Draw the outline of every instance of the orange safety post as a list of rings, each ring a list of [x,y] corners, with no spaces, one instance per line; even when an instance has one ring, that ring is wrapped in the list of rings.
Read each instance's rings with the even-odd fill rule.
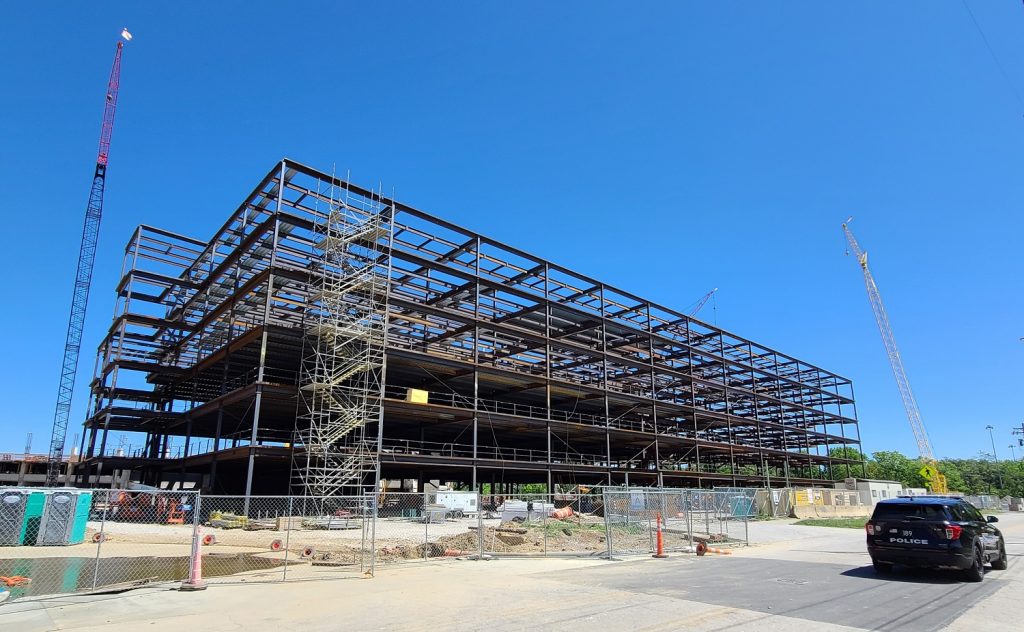
[[[669,557],[664,552],[664,546],[662,528],[662,518],[660,513],[656,517],[657,531],[656,533],[657,537],[657,553],[652,556],[652,557],[660,559]]]

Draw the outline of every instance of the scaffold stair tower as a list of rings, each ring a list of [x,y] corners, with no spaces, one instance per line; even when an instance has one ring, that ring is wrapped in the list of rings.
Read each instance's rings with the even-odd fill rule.
[[[335,201],[332,193],[328,214],[316,227],[315,253],[320,258],[311,276],[313,292],[307,308],[306,351],[303,358],[300,389],[301,396],[292,484],[305,496],[318,497],[366,492],[376,486],[379,440],[376,432],[367,432],[367,425],[380,421],[382,412],[387,277],[386,252],[391,225],[380,203],[359,204],[346,192],[343,201]]]

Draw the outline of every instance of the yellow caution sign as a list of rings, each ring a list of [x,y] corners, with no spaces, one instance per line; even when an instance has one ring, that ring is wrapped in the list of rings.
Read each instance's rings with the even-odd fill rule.
[[[932,481],[937,477],[938,473],[937,469],[931,465],[925,465],[919,470],[919,474],[927,481]]]

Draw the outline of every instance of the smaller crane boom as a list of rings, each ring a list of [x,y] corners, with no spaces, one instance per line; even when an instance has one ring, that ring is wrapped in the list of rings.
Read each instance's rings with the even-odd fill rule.
[[[707,293],[698,300],[694,308],[689,312],[689,316],[696,316],[698,312],[702,309],[718,290],[717,286]]]
[[[892,369],[909,422],[916,440],[920,457],[926,464],[921,473],[929,481],[932,491],[943,493],[947,491],[945,477],[936,469],[936,462],[929,438],[923,422],[917,402],[910,385],[885,307],[876,283],[867,263],[867,254],[861,247],[848,227],[851,218],[841,225],[850,248],[862,270],[870,304]]]

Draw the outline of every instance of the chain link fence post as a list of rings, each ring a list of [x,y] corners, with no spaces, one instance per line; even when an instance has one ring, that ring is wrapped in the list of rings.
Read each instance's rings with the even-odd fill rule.
[[[284,563],[282,577],[282,581],[287,581],[287,575],[290,551],[289,549],[291,532],[293,525],[292,523],[294,511],[293,503],[294,505],[293,496],[288,496],[288,508],[284,523],[285,528],[284,559]]]
[[[375,577],[377,552],[376,541],[376,529],[379,516],[378,500],[378,496],[375,492],[370,499],[371,509],[371,518],[370,527],[371,531],[370,556],[370,576]]]
[[[687,529],[690,547],[696,546],[695,545],[693,530],[693,504],[692,491],[687,489],[684,493],[685,505],[686,509]]]
[[[609,500],[609,493],[607,489],[602,488],[602,498],[606,537],[607,557],[609,561],[613,559],[613,548],[611,524],[610,525],[611,518],[610,514],[611,506]]]
[[[711,532],[710,523],[709,499],[707,493],[701,491],[701,506],[704,514],[705,520],[705,534],[709,536]]]
[[[370,504],[373,500],[377,498],[377,493],[370,496],[363,496],[358,499],[359,517],[359,573],[367,573],[367,534],[370,534],[371,546],[373,546],[373,535],[371,532],[374,528],[374,511]]]
[[[424,560],[428,559],[429,539],[429,525],[431,518],[431,513],[428,504],[426,492],[423,493],[423,507],[422,514],[424,525],[423,555],[422,556]]]
[[[476,504],[477,512],[478,551],[478,560],[484,560],[485,540],[485,532],[483,518],[484,509],[482,505],[483,499],[478,491]]]
[[[547,504],[545,500],[541,500],[542,505],[541,506],[545,508],[542,512],[542,522],[541,526],[543,533],[543,556],[547,558],[548,552],[548,523],[549,513],[546,508]],[[552,495],[550,506],[554,507],[554,498]],[[541,498],[545,498],[543,495]]]
[[[93,591],[97,588],[102,546],[105,539],[105,528],[107,516],[110,510],[110,490],[106,490],[104,494],[106,501],[101,505],[102,509],[100,529],[96,537],[97,541],[97,545],[96,556],[94,562],[94,569],[92,587]]]
[[[188,584],[195,586],[198,579],[195,575],[194,570],[198,567],[197,564],[201,564],[201,538],[200,525],[201,497],[197,491],[194,499],[192,544],[191,554],[189,559],[188,578]]]

